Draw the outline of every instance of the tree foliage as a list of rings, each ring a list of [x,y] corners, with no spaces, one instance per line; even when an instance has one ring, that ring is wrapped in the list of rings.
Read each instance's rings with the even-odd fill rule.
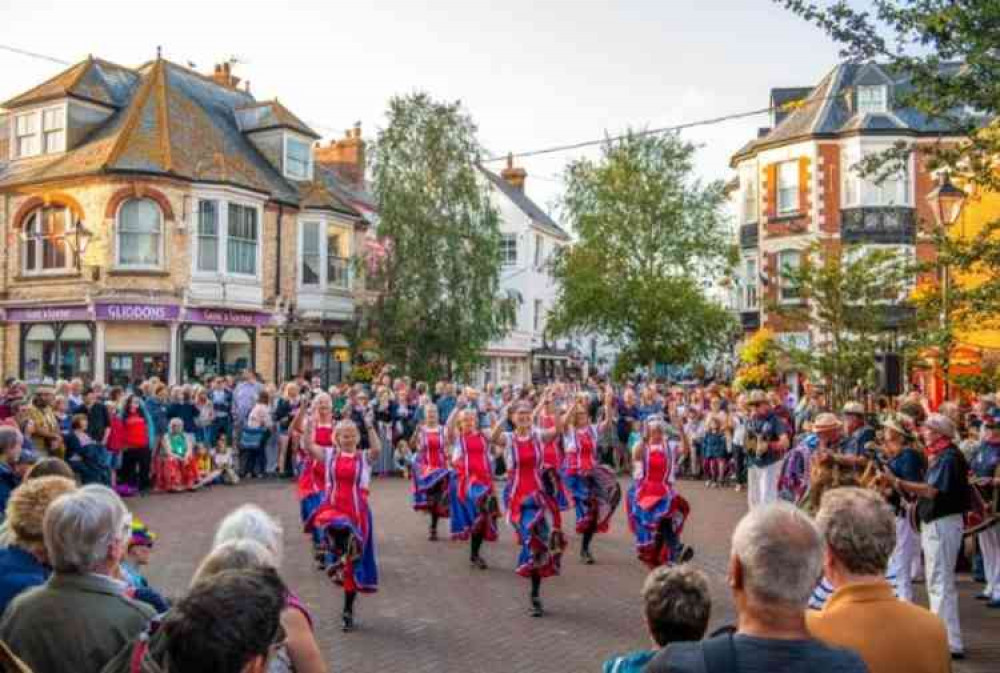
[[[851,248],[842,249],[817,242],[809,248],[801,266],[781,270],[783,282],[798,289],[802,303],[789,304],[776,300],[769,302],[768,310],[796,324],[811,326],[821,337],[807,348],[786,345],[785,350],[789,358],[819,380],[826,382],[833,402],[838,405],[850,398],[852,389],[858,385],[867,386],[874,382],[876,352],[885,348],[888,330],[908,327],[907,323],[899,324],[899,317],[908,315],[906,297],[913,266],[892,251],[876,250],[854,254]]]
[[[672,135],[658,136],[631,132],[623,140],[605,143],[599,160],[579,159],[568,166],[562,209],[579,240],[555,258],[553,274],[561,286],[548,329],[556,335],[580,331],[601,333],[617,344],[629,360],[640,362],[684,363],[705,356],[730,338],[733,319],[723,307],[706,297],[703,287],[728,268],[730,248],[722,214],[723,186],[718,182],[704,184],[692,177],[695,147]]]
[[[774,0],[826,31],[842,48],[842,57],[854,61],[874,60],[887,65],[910,85],[895,93],[899,105],[912,108],[951,129],[947,141],[922,144],[916,151],[931,170],[946,170],[971,192],[1000,191],[1000,175],[995,166],[1000,152],[1000,6],[999,2],[963,0],[872,0],[869,9],[858,9],[844,1],[820,3],[804,0]],[[934,228],[932,223],[921,223],[933,238],[939,256],[933,267],[922,268],[924,275],[948,267],[956,274],[979,277],[977,283],[952,284],[947,303],[943,282],[929,283],[917,297],[919,328],[912,343],[916,348],[935,348],[947,375],[951,353],[962,331],[972,328],[998,327],[1000,312],[1000,221],[989,222],[975,237],[962,238]],[[882,179],[915,149],[902,144],[863,161],[861,172]]]
[[[490,204],[489,190],[476,166],[482,154],[472,119],[458,102],[437,102],[422,92],[390,99],[387,115],[388,125],[379,132],[373,154],[373,180],[379,215],[378,233],[388,253],[375,270],[371,284],[379,293],[373,309],[371,323],[386,359],[414,376],[430,379],[467,371],[488,341],[503,334],[513,317],[511,301],[499,298],[499,240],[498,215]]]

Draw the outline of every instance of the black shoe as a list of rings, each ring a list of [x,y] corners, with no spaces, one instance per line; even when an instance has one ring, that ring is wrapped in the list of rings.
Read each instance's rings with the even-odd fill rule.
[[[692,547],[684,545],[682,549],[678,556],[677,560],[674,562],[677,564],[681,564],[689,562],[694,556],[694,550]]]
[[[353,613],[349,611],[345,611],[342,616],[342,631],[345,633],[353,631],[355,627]]]
[[[532,609],[531,607],[530,615],[537,618],[544,616],[544,611],[541,599],[536,597],[531,599]]]
[[[587,565],[595,565],[595,560],[593,556],[589,550],[583,550],[580,555],[583,563]]]
[[[976,594],[974,598],[978,601],[989,601],[993,598],[990,595],[981,593],[980,594]]]
[[[951,652],[951,656],[950,654],[952,660],[964,660],[965,656],[964,652],[958,651],[954,652]]]
[[[470,559],[470,564],[474,567],[480,570],[488,570],[488,565],[482,557],[477,556]]]
[[[434,541],[438,541],[438,534],[436,530],[431,530],[429,533],[428,540],[434,542]]]

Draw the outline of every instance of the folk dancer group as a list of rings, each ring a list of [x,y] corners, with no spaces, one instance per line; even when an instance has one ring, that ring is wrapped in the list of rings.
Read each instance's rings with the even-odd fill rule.
[[[615,399],[609,388],[604,395],[602,419],[592,423],[588,401],[582,397],[559,403],[549,390],[536,406],[526,399],[514,401],[498,415],[499,421],[486,428],[478,411],[461,400],[444,423],[433,403],[423,407],[420,424],[410,439],[413,509],[429,515],[429,541],[437,541],[441,519],[449,518],[451,539],[469,542],[470,564],[479,570],[489,568],[483,556],[483,543],[497,541],[501,501],[519,549],[516,572],[530,581],[530,615],[543,616],[542,580],[560,574],[566,542],[562,515],[572,505],[581,542],[580,557],[585,564],[595,563],[591,547],[594,536],[608,531],[611,519],[622,497],[615,473],[598,462],[598,438],[615,423]],[[329,394],[321,393],[299,405],[289,429],[298,455],[298,493],[305,530],[310,534],[318,564],[343,591],[343,630],[354,630],[354,604],[359,593],[374,592],[379,584],[372,510],[368,503],[371,466],[383,448],[372,419],[366,419],[368,450],[363,450],[359,426],[350,420],[337,420]],[[635,479],[627,498],[628,521],[635,538],[638,559],[651,566],[688,561],[694,552],[679,541],[690,508],[674,487],[674,470],[683,439],[661,416],[645,421],[640,441],[634,446]],[[494,487],[495,461],[502,457],[507,481],[499,499]]]
[[[955,657],[963,656],[963,644],[958,615],[958,596],[955,584],[955,567],[964,536],[977,535],[985,567],[986,589],[980,597],[990,607],[1000,608],[1000,528],[997,524],[997,497],[1000,492],[1000,410],[995,409],[984,417],[981,438],[968,461],[958,446],[955,422],[943,414],[928,414],[923,421],[899,412],[883,418],[879,434],[867,423],[865,407],[856,402],[845,405],[840,418],[830,413],[820,413],[790,451],[791,431],[774,415],[764,394],[751,396],[752,415],[748,425],[748,447],[752,461],[749,479],[751,508],[780,497],[796,502],[807,511],[815,514],[824,491],[846,485],[867,487],[881,492],[896,512],[896,541],[886,574],[901,599],[913,601],[912,578],[922,559],[930,607],[946,624],[950,649]],[[819,610],[833,589],[824,579],[814,593],[810,606]]]

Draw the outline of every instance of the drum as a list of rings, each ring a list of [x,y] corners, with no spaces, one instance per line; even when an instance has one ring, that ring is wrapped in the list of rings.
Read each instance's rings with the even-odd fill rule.
[[[1000,522],[1000,518],[987,502],[978,486],[972,484],[970,488],[972,508],[964,516],[963,536],[970,536],[986,530]]]

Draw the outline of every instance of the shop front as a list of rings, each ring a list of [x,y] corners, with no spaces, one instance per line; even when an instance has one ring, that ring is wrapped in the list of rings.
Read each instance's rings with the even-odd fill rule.
[[[20,323],[19,336],[19,377],[30,384],[52,383],[59,379],[81,378],[87,381],[93,380],[95,363],[95,327],[90,310],[85,306],[55,306],[51,307],[14,307],[6,309],[6,322]]]
[[[348,339],[339,331],[317,329],[313,331],[304,331],[302,340],[299,344],[298,372],[307,374],[312,377],[319,377],[326,388],[344,381],[350,372],[350,351]]]
[[[98,335],[103,347],[99,353],[99,361],[104,365],[103,378],[107,384],[124,387],[134,382],[144,380],[154,376],[165,382],[176,380],[171,374],[171,365],[174,360],[177,325],[180,314],[180,307],[176,305],[164,305],[129,303],[96,303],[95,316],[98,322]]]
[[[179,329],[181,376],[184,382],[204,381],[218,375],[229,375],[236,376],[248,369],[256,369],[256,347],[259,329],[271,322],[271,314],[256,312],[203,308],[188,308]]]

